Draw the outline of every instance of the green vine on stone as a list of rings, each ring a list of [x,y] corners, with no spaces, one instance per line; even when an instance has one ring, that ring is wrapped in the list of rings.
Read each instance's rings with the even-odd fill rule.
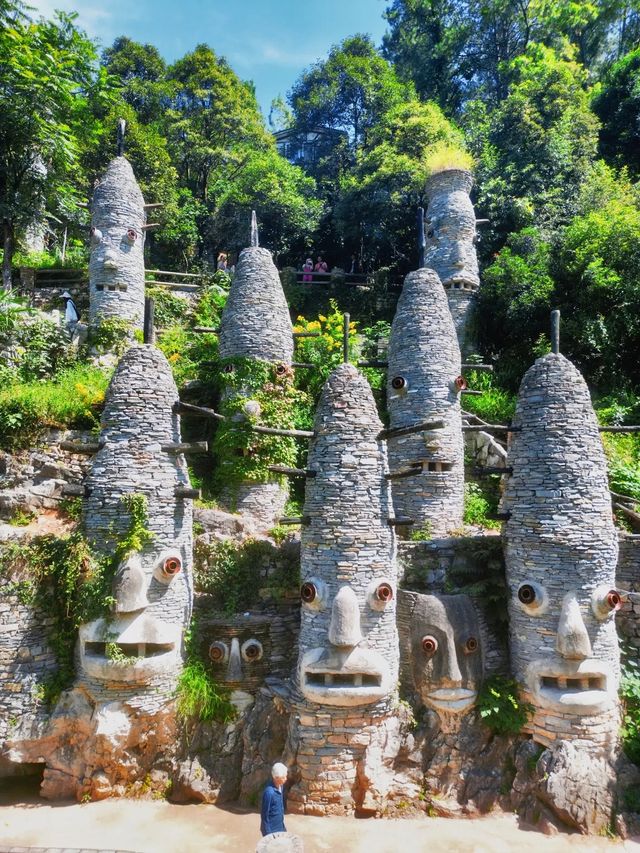
[[[121,502],[129,515],[129,525],[125,534],[119,538],[114,557],[116,565],[133,553],[141,552],[153,539],[154,535],[148,528],[148,500],[145,495],[137,493],[123,495]]]

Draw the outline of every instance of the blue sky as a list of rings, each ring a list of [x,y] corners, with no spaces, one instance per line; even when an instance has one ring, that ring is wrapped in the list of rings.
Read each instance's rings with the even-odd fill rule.
[[[223,0],[80,0],[26,0],[38,12],[48,17],[57,9],[79,12],[79,23],[92,38],[98,38],[103,47],[109,46],[118,35],[126,35],[134,40],[155,45],[168,62],[175,60],[202,42],[208,43],[217,54],[225,56],[240,78],[254,80],[258,100],[266,117],[272,99],[279,94],[285,95],[304,68],[326,55],[332,45],[357,32],[369,33],[378,45],[386,27],[382,16],[389,0]]]

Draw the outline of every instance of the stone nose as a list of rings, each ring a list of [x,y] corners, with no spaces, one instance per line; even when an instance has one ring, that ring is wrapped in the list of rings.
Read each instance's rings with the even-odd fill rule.
[[[149,605],[147,594],[147,579],[138,554],[133,554],[121,563],[116,572],[113,585],[113,590],[115,601],[114,611],[118,613],[129,613],[144,609]]]
[[[454,637],[449,637],[446,642],[443,650],[442,669],[442,680],[449,686],[459,686],[462,682],[462,674],[458,662],[456,651]]]
[[[107,250],[104,255],[103,263],[103,267],[107,269],[118,269],[118,259],[116,254],[111,251]]]
[[[240,681],[242,678],[242,663],[240,647],[238,638],[232,638],[226,675],[227,681]]]
[[[362,639],[360,624],[360,613],[358,601],[355,593],[350,586],[342,586],[336,595],[333,602],[329,632],[329,640],[336,647],[355,647]]]
[[[560,655],[566,659],[573,660],[582,660],[591,656],[592,652],[590,640],[581,614],[579,605],[574,593],[567,593],[564,598],[558,625],[556,648]]]

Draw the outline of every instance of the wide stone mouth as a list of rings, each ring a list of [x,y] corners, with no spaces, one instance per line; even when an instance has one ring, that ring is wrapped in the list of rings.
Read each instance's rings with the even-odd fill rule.
[[[559,713],[580,715],[601,713],[607,710],[615,696],[612,694],[613,686],[605,664],[597,660],[570,661],[564,660],[552,663],[548,660],[538,660],[529,665],[525,680],[532,695],[534,703]]]
[[[162,644],[152,643],[129,643],[85,642],[84,647],[85,655],[89,657],[101,658],[108,662],[117,663],[119,657],[145,659],[172,653],[175,647],[173,643]]]
[[[606,677],[601,674],[594,674],[592,675],[585,674],[574,677],[547,675],[540,675],[540,690],[558,690],[564,693],[579,692],[594,690],[602,691],[606,691]]]
[[[425,703],[439,710],[447,711],[453,713],[459,713],[468,709],[475,703],[477,696],[477,691],[467,688],[457,687],[459,688],[440,688],[428,693],[425,699]]]
[[[380,688],[382,683],[381,675],[376,673],[364,673],[315,672],[307,671],[305,674],[305,680],[307,685],[313,687],[322,687],[330,689],[360,688],[367,687]]]

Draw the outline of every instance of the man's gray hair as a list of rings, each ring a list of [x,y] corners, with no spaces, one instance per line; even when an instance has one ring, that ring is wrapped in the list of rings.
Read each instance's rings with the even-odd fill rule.
[[[273,778],[286,778],[288,774],[288,770],[286,766],[282,763],[278,762],[273,765],[271,773]]]

